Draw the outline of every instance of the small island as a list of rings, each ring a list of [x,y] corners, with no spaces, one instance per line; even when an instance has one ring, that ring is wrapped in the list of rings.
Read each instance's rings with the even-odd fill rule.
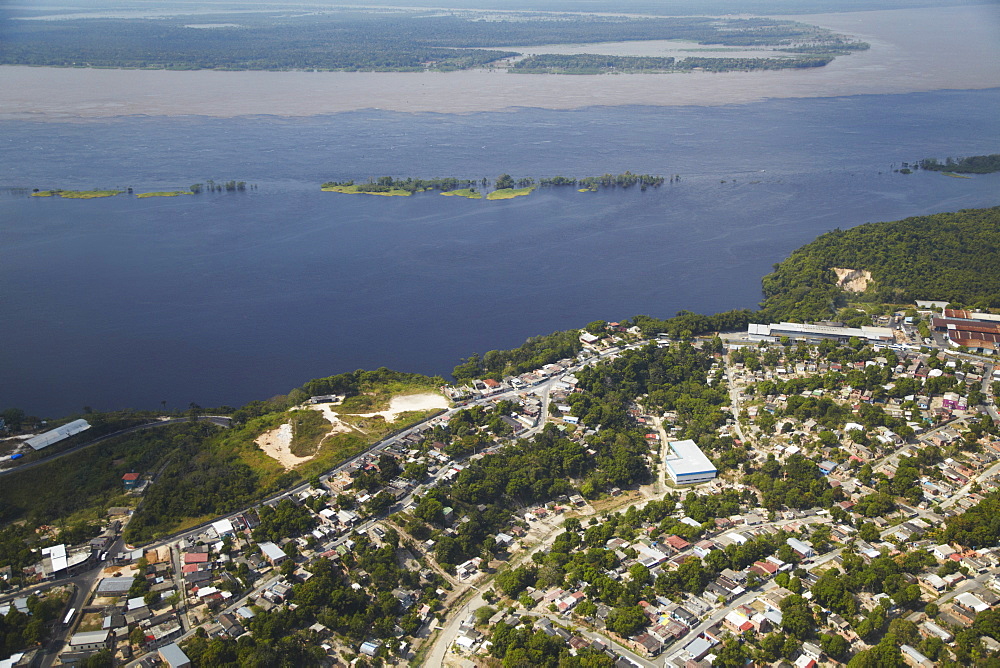
[[[156,191],[141,193],[134,193],[132,185],[126,188],[82,190],[48,189],[44,190],[36,188],[31,192],[30,197],[59,197],[69,199],[89,199],[110,197],[122,194],[135,194],[137,199],[157,197],[174,197],[184,195],[195,195],[204,192],[243,192],[257,189],[256,184],[248,184],[244,181],[231,180],[223,182],[215,182],[212,178],[203,183],[195,183],[189,186],[188,189]]]
[[[494,190],[487,195],[487,199],[490,200],[513,199],[514,198],[528,195],[536,189],[530,185],[529,187],[519,188],[506,188]]]
[[[31,197],[51,197],[55,196],[68,199],[89,199],[115,196],[123,192],[119,190],[101,190],[79,191],[55,189],[53,190],[36,191],[32,193]]]
[[[194,195],[195,193],[191,191],[157,191],[159,192],[140,193],[135,196],[138,198],[163,197],[173,197],[183,195]]]
[[[480,199],[495,200],[509,199],[528,195],[540,187],[576,187],[579,192],[595,192],[601,188],[626,188],[637,185],[644,191],[649,187],[658,187],[668,180],[661,175],[637,174],[626,171],[618,175],[607,173],[603,175],[579,178],[558,176],[535,179],[530,177],[516,179],[508,174],[502,174],[491,184],[488,179],[460,179],[452,177],[430,179],[382,177],[363,183],[352,181],[329,181],[321,185],[321,191],[348,194],[361,194],[391,196],[409,196],[413,193],[436,190],[442,195]],[[681,179],[677,174],[668,178],[671,184]]]

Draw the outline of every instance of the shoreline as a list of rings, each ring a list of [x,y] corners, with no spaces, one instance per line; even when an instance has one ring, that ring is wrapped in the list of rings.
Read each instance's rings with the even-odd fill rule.
[[[827,98],[860,95],[1000,88],[1000,29],[1000,12],[992,5],[894,10],[789,16],[868,41],[872,49],[844,56],[819,69],[744,72],[663,74],[610,74],[587,76],[511,73],[487,70],[465,70],[453,72],[350,72],[85,69],[0,65],[0,120],[59,121],[130,116],[195,116],[229,118],[251,116],[301,117],[364,110],[454,114],[506,111],[528,108],[571,110],[599,106],[716,106],[757,102],[768,99]],[[936,44],[935,57],[928,57],[924,44]]]

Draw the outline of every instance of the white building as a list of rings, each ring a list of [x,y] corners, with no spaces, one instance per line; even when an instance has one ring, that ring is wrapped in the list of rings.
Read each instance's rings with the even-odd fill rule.
[[[35,436],[26,440],[26,443],[35,450],[39,450],[92,427],[86,420],[79,419],[68,423],[62,426]]]
[[[78,633],[72,636],[69,641],[69,647],[71,651],[79,651],[81,652],[105,649],[109,647],[108,639],[110,631],[106,630],[96,631]]]
[[[269,541],[258,543],[258,546],[265,557],[273,566],[277,566],[287,559],[287,556],[283,550],[274,543]]]
[[[689,484],[707,482],[717,477],[717,469],[705,455],[692,439],[682,441],[676,441],[668,444],[670,451],[667,456],[664,463],[672,481],[676,484]]]
[[[894,337],[891,328],[866,326],[858,328],[782,322],[770,324],[760,324],[752,323],[748,325],[748,338],[753,341],[778,341],[783,337],[794,339],[813,340],[830,339],[845,341],[854,338],[870,341],[893,341]]]
[[[786,540],[786,544],[802,558],[807,559],[814,556],[814,551],[812,547],[797,539],[791,537]]]

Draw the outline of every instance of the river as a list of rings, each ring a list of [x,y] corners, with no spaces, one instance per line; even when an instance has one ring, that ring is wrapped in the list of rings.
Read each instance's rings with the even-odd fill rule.
[[[903,161],[1000,152],[1000,84],[992,40],[994,6],[829,15],[815,22],[871,40],[873,50],[838,59],[822,71],[693,76],[555,77],[478,72],[441,75],[177,72],[0,68],[0,342],[0,404],[50,416],[95,409],[236,405],[282,393],[313,377],[379,365],[445,376],[464,355],[518,345],[528,336],[641,313],[666,317],[681,309],[711,312],[757,304],[761,276],[794,249],[829,229],[928,213],[1000,204],[1000,174],[960,180],[936,174],[893,174]],[[572,189],[540,191],[526,198],[491,203],[423,194],[404,199],[320,193],[322,181],[379,177],[587,176],[626,171],[682,177],[658,189],[579,193]],[[209,179],[246,181],[258,187],[247,192],[169,198],[78,200],[30,197],[14,188],[136,187],[137,192],[180,188]],[[936,20],[940,28],[933,57],[916,38],[929,38]],[[967,44],[951,35],[955,26],[969,29]]]
[[[129,118],[67,122],[2,121],[0,182],[9,186],[74,189],[135,186],[139,191],[181,188],[195,181],[239,179],[258,185],[254,191],[169,198],[80,200],[34,198],[8,191],[0,195],[0,284],[3,288],[0,406],[18,405],[35,414],[58,415],[90,405],[96,409],[231,404],[283,393],[311,377],[380,366],[445,375],[460,358],[477,351],[515,346],[531,335],[639,314],[669,316],[681,308],[707,312],[756,305],[761,276],[796,247],[835,227],[998,203],[1000,174],[959,180],[934,173],[892,174],[903,160],[1000,151],[1000,89],[792,100],[712,107],[647,107],[534,110],[456,115],[368,111],[302,118]],[[491,202],[422,194],[403,199],[319,192],[323,180],[380,176],[591,175],[628,170],[682,177],[658,189],[578,193],[573,189],[545,190],[521,199]]]

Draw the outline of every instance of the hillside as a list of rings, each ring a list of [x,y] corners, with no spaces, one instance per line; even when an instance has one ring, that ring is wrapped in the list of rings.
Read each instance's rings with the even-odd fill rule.
[[[908,218],[900,221],[870,223],[847,230],[834,230],[795,251],[788,259],[775,265],[775,272],[762,278],[764,299],[761,315],[771,320],[787,319],[796,320],[820,319],[833,315],[837,307],[846,304],[848,294],[838,287],[834,267],[870,272],[872,279],[863,293],[852,294],[851,300],[884,303],[899,303],[922,299],[949,301],[980,308],[1000,306],[1000,207]]]

